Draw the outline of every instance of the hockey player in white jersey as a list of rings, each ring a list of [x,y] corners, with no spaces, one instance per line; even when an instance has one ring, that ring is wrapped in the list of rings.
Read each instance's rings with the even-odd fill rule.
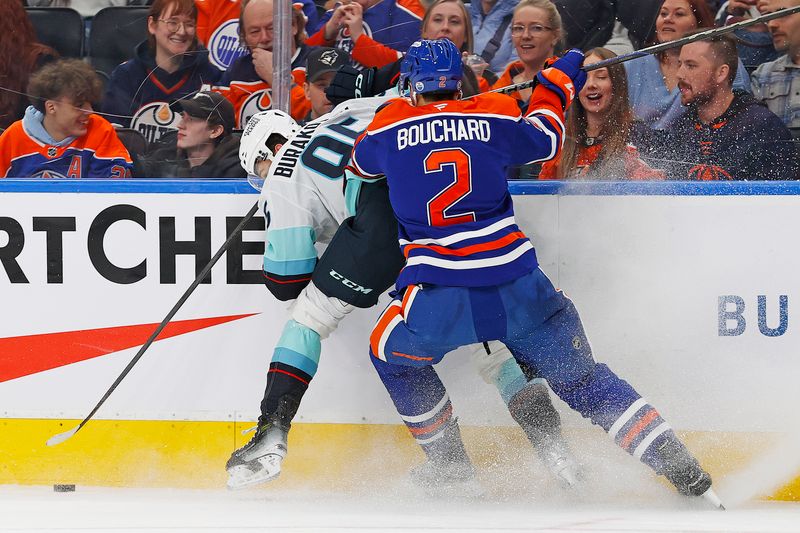
[[[274,110],[257,114],[250,120],[241,140],[240,159],[247,172],[265,179],[260,201],[267,225],[264,271],[265,284],[279,300],[296,300],[270,362],[260,416],[252,440],[234,452],[227,464],[229,488],[237,489],[269,481],[279,476],[287,450],[287,435],[302,398],[316,372],[321,352],[321,343],[355,307],[370,307],[393,282],[405,261],[397,245],[397,224],[392,213],[385,182],[367,185],[360,180],[345,180],[345,170],[355,140],[371,121],[378,106],[397,94],[346,101],[327,115],[300,127],[287,114]],[[513,418],[519,423],[549,470],[567,484],[575,484],[578,469],[561,434],[559,414],[552,405],[547,387],[541,380],[528,381],[510,353],[500,342],[475,346],[473,359],[483,379],[497,387]],[[447,478],[448,473],[431,470],[429,461],[411,473],[417,482],[430,486]],[[324,254],[317,259],[317,244],[329,244]]]

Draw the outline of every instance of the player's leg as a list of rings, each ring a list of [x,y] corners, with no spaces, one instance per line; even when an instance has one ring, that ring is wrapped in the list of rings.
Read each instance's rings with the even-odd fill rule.
[[[490,341],[471,346],[473,363],[481,376],[486,382],[495,386],[514,420],[519,424],[534,447],[545,466],[559,479],[569,485],[576,485],[579,475],[579,468],[562,434],[560,416],[552,403],[546,382],[537,376],[532,368],[530,378],[526,376],[506,346],[498,341]]]
[[[298,298],[292,311],[292,318],[285,325],[281,336],[274,350],[267,376],[267,382],[255,434],[247,444],[233,453],[226,466],[229,475],[228,487],[236,489],[272,480],[280,474],[282,462],[288,452],[287,436],[301,400],[317,371],[321,350],[321,340],[327,337],[353,308],[337,299],[325,297],[312,283],[306,287]]]
[[[468,314],[459,311],[468,310],[463,289],[451,288],[410,286],[387,307],[380,317],[370,337],[370,352],[373,363],[397,410],[413,437],[426,454],[428,461],[412,471],[412,478],[424,486],[432,487],[441,483],[453,484],[462,483],[472,479],[474,471],[464,448],[459,429],[447,392],[432,365],[440,361],[444,355],[460,345],[455,340],[460,336],[475,340]],[[453,309],[454,313],[442,313],[443,308]]]
[[[620,447],[649,466],[658,474],[662,474],[683,494],[700,496],[711,487],[711,479],[653,406],[640,396],[635,389],[606,366],[595,362],[578,313],[572,302],[559,291],[555,291],[543,273],[537,271],[507,286],[503,294],[507,301],[507,307],[513,315],[509,317],[509,338],[504,341],[516,358],[527,364],[533,365],[548,382],[555,393],[573,409],[603,428]],[[526,308],[520,306],[526,294],[535,301]],[[525,323],[537,325],[531,328]]]
[[[444,385],[431,365],[423,366],[406,366],[389,363],[373,357],[372,361],[398,412],[413,438],[426,454],[427,462],[412,469],[411,474],[412,480],[425,487],[432,488],[441,483],[458,483],[471,480],[474,474],[470,460],[465,451],[456,417],[453,416],[453,408]]]

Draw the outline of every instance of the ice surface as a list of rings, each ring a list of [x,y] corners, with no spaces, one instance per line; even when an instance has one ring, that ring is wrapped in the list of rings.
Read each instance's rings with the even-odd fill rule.
[[[116,489],[78,486],[76,493],[54,493],[51,487],[22,487],[0,486],[0,532],[101,532],[200,532],[207,533],[243,531],[334,532],[433,532],[437,533],[493,531],[507,533],[531,531],[588,532],[662,532],[685,531],[712,532],[796,532],[800,527],[800,504],[780,502],[756,502],[723,512],[670,497],[646,504],[604,503],[570,503],[566,500],[540,502],[499,500],[488,498],[475,501],[431,500],[419,495],[391,493],[338,493],[259,490],[232,492],[217,490]]]

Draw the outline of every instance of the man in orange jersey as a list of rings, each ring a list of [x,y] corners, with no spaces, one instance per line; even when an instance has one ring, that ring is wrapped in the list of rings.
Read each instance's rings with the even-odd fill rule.
[[[82,178],[126,178],[131,176],[132,160],[110,123],[99,115],[93,114],[92,103],[100,99],[101,83],[94,70],[87,64],[77,59],[63,59],[47,65],[31,77],[28,88],[32,105],[26,111],[24,118],[12,124],[0,137],[0,177]]]
[[[255,114],[272,108],[271,94],[273,83],[273,41],[274,37],[273,16],[273,0],[243,0],[239,28],[240,39],[247,49],[247,53],[237,58],[225,72],[216,89],[233,103],[236,114],[237,126],[243,129],[250,118]],[[291,53],[292,83],[290,93],[290,114],[296,120],[301,120],[307,115],[311,107],[305,96],[302,86],[305,80],[305,66],[308,49],[303,43],[305,32],[305,19],[301,10],[293,8],[292,27],[293,36]]]

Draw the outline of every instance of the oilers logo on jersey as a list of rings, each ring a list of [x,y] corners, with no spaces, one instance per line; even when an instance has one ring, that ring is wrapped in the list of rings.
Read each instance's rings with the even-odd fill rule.
[[[246,49],[241,46],[238,33],[239,27],[238,19],[231,19],[218,26],[211,36],[208,43],[209,57],[211,63],[221,70],[226,70],[232,64],[234,60],[246,53]]]
[[[245,126],[252,116],[258,113],[271,109],[271,88],[256,91],[246,98],[240,110],[238,120],[240,125]]]
[[[131,122],[131,129],[138,130],[147,140],[149,144],[157,141],[165,134],[176,129],[180,120],[180,115],[171,110],[167,102],[158,101],[149,103],[141,107],[133,116]]]

